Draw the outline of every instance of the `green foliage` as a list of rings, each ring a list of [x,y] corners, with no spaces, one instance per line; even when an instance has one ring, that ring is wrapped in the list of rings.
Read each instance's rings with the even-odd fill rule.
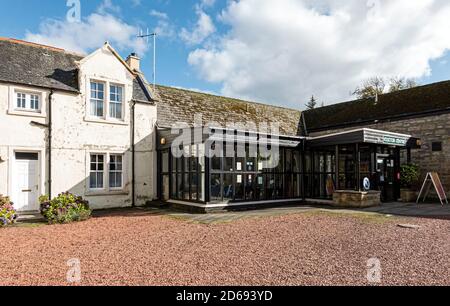
[[[394,92],[415,87],[419,85],[414,79],[410,79],[402,77],[396,77],[389,79],[384,78],[375,76],[371,78],[364,80],[360,86],[358,86],[352,94],[353,95],[360,99],[373,98],[381,95],[385,93],[387,87],[387,92]]]
[[[5,197],[1,195],[0,196],[0,227],[2,227],[10,225],[15,223],[17,219],[17,214],[13,207],[13,203],[10,201],[9,197]]]
[[[306,106],[308,110],[315,109],[317,105],[317,101],[315,97],[313,95],[311,98],[306,105]]]
[[[401,165],[401,175],[400,182],[402,187],[409,188],[413,187],[419,183],[420,173],[418,165],[412,164]]]
[[[48,196],[44,195],[39,198],[40,203],[40,207],[41,213],[47,221],[51,224],[58,223],[62,224],[86,220],[90,218],[92,212],[89,206],[89,203],[81,197],[76,196],[68,192],[58,195],[55,199],[50,200]]]

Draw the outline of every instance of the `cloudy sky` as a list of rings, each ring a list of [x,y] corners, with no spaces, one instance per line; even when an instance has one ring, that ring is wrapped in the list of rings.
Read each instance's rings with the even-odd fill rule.
[[[19,38],[56,46],[79,52],[89,53],[108,41],[125,57],[131,52],[138,52],[143,58],[144,71],[151,80],[152,47],[143,40],[136,38],[139,28],[158,32],[158,83],[303,109],[306,102],[311,95],[328,104],[351,99],[350,92],[364,79],[375,75],[387,77],[400,76],[414,78],[423,84],[450,79],[450,1],[444,0],[180,0],[2,0],[5,9],[0,10],[0,36]],[[73,7],[81,3],[79,16]]]

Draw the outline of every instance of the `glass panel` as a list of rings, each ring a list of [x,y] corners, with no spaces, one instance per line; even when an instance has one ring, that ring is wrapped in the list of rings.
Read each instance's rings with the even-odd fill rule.
[[[183,178],[182,174],[177,174],[177,199],[181,200],[182,198],[183,200]]]
[[[266,177],[266,198],[267,200],[274,199],[275,197],[275,183],[274,174],[267,174]]]
[[[189,174],[185,174],[184,177],[183,194],[183,199],[186,200],[190,200],[190,184],[189,180],[190,178]]]
[[[164,175],[163,177],[162,184],[162,200],[165,201],[169,200],[170,198],[170,194],[169,192],[170,188],[169,177],[168,175]]]
[[[238,174],[234,176],[236,177],[235,190],[235,200],[239,201],[240,200],[244,200],[244,175],[242,174]]]
[[[109,187],[112,188],[121,188],[122,186],[122,176],[123,178],[122,169],[122,156],[120,155],[110,155],[109,170]]]
[[[174,199],[178,199],[177,192],[177,178],[176,174],[172,174],[172,188],[171,192],[172,192],[171,198]]]
[[[339,149],[339,188],[345,190],[354,190],[356,186],[355,185],[355,160],[354,158],[355,150],[354,146],[340,146]]]
[[[91,115],[94,116],[99,117],[103,117],[104,99],[104,84],[96,82],[91,82]]]
[[[205,174],[203,173],[201,173],[199,177],[199,190],[198,188],[199,196],[199,200],[201,201],[205,201],[205,191],[204,193],[205,187]]]
[[[168,173],[169,171],[169,152],[163,152],[162,155],[162,172],[164,173]]]
[[[262,174],[257,176],[256,189],[256,199],[259,200],[264,200],[265,198],[264,178],[264,176]]]
[[[224,188],[223,195],[224,201],[232,201],[234,196],[233,179],[233,174],[224,174],[224,178],[223,187]]]
[[[22,93],[17,93],[17,108],[26,108],[26,95]]]
[[[198,174],[196,173],[191,173],[191,200],[196,201],[198,198],[197,188],[198,186]]]
[[[91,162],[90,183],[90,188],[93,189],[101,189],[105,186],[103,185],[104,165],[104,155],[92,154],[91,157]]]
[[[255,179],[256,175],[252,174],[248,174],[246,175],[245,186],[245,198],[248,202],[249,201],[255,200],[256,195],[255,190],[255,183],[256,185]]]
[[[211,156],[211,166],[212,170],[218,171],[222,170],[221,165],[222,158],[217,156],[213,156],[212,158]]]
[[[294,193],[293,191],[294,187],[293,182],[293,178],[291,174],[286,174],[285,176],[284,193],[284,198],[289,198],[289,199],[294,197]]]
[[[292,163],[292,150],[286,149],[285,158],[285,173],[293,172],[291,171],[293,170]]]
[[[211,201],[222,201],[222,195],[221,186],[222,188],[221,176],[220,174],[212,174],[211,177]]]
[[[246,171],[248,171],[252,172],[257,171],[257,164],[256,166],[257,160],[257,156],[255,151],[254,153],[254,149],[250,150],[249,146],[247,146],[246,153],[247,158],[246,159]]]
[[[226,150],[223,162],[224,162],[224,168],[223,170],[228,172],[229,171],[233,171],[234,169],[233,164],[234,166],[234,157],[235,151],[233,146],[229,148],[226,145]]]
[[[292,162],[293,166],[293,171],[296,172],[301,172],[301,156],[300,152],[296,151],[293,154],[293,158]]]

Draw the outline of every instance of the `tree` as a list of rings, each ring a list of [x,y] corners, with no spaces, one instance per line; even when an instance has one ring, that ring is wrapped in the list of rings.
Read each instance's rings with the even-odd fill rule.
[[[356,96],[360,99],[370,98],[379,95],[383,94],[386,85],[384,79],[380,77],[373,77],[363,81],[362,86],[358,86],[352,94]]]
[[[418,86],[418,83],[413,79],[401,77],[395,77],[390,79],[389,92],[395,92],[401,90],[413,88]]]
[[[358,97],[359,99],[372,98],[378,95],[382,95],[385,91],[387,82],[389,85],[388,89],[387,91],[391,93],[401,90],[413,88],[418,86],[418,83],[413,79],[401,77],[394,77],[387,81],[381,77],[373,77],[363,81],[361,86],[357,87],[352,94]]]
[[[315,97],[314,98],[314,94],[309,101],[306,105],[306,106],[308,110],[315,109],[317,105],[317,101]]]

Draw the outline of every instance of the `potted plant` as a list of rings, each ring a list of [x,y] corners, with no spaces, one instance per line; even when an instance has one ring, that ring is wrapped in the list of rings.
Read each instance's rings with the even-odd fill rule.
[[[417,187],[419,182],[420,174],[418,165],[414,164],[406,164],[401,166],[400,174],[401,194],[401,200],[404,202],[415,202],[418,196]]]

